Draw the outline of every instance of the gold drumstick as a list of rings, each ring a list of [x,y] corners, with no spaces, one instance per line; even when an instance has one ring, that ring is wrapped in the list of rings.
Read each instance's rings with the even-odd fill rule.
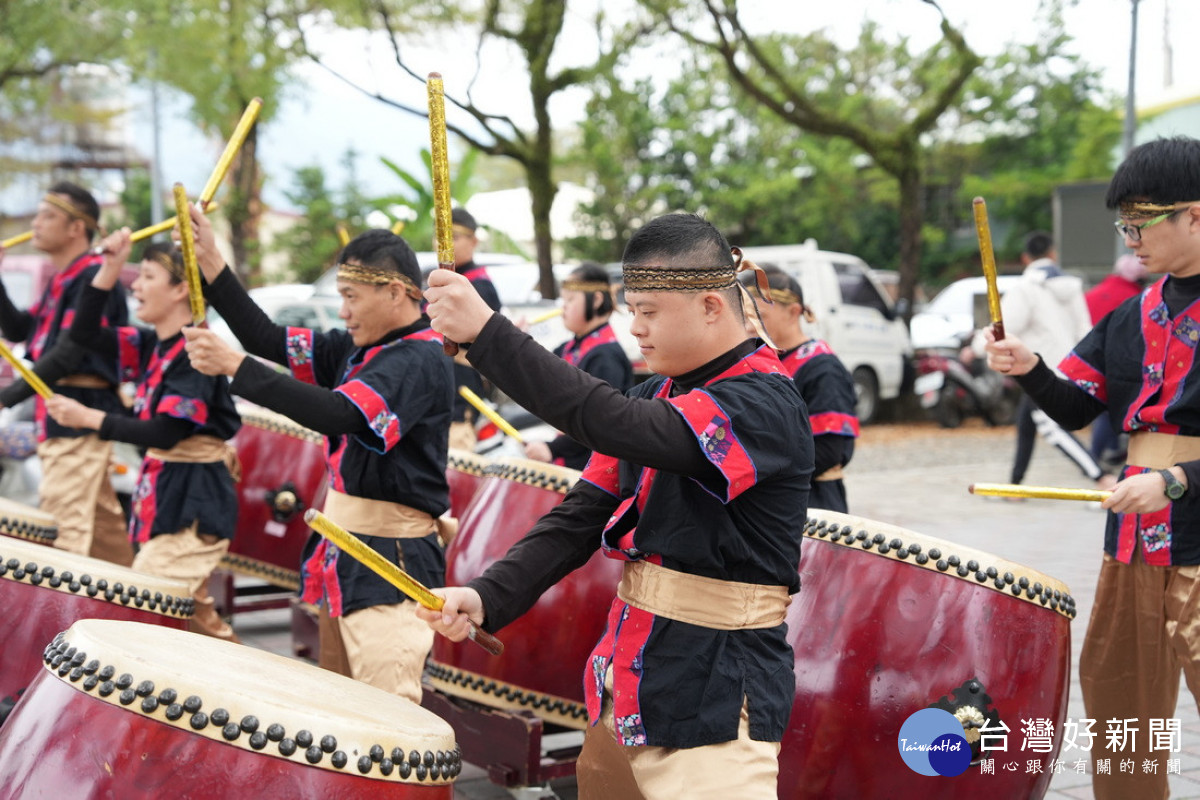
[[[0,340],[0,355],[12,365],[14,369],[36,393],[44,399],[49,399],[54,393],[40,377],[23,363],[4,342]]]
[[[459,387],[459,393],[465,399],[485,417],[518,443],[524,444],[523,437],[515,428],[481,398],[465,385]]]
[[[435,236],[439,268],[455,270],[453,246],[452,215],[443,83],[440,73],[429,73],[427,84],[430,135],[431,143],[431,168],[435,217]],[[458,344],[447,338],[443,339],[444,354],[454,356],[458,351]]]
[[[536,325],[562,315],[564,312],[562,306],[536,316],[530,320],[528,324],[532,326]]]
[[[304,514],[305,521],[313,530],[333,543],[342,551],[356,559],[423,607],[437,611],[444,607],[444,599],[436,595],[401,569],[384,558],[355,536],[339,526],[325,515],[315,509],[307,509]],[[492,655],[502,655],[504,644],[494,636],[480,628],[472,620],[469,638]]]
[[[1000,295],[998,290],[995,259],[985,201],[980,196],[973,199],[973,211],[983,270],[986,283],[989,315],[994,336],[997,341],[1002,340],[1005,335],[1001,309]]]
[[[254,98],[250,102],[243,114],[198,199],[198,207],[203,211],[208,206],[229,169],[236,154],[241,147],[258,116],[262,106],[262,99]]]
[[[0,242],[0,248],[7,249],[22,244],[31,240],[33,236],[33,231],[27,231],[27,232],[11,237]]]
[[[977,483],[969,485],[968,492],[978,495],[1083,501],[1102,501],[1111,495],[1111,491],[1088,489],[1078,489],[1002,484]]]
[[[346,224],[338,222],[336,226],[336,232],[341,246],[344,247],[350,243],[350,237]]]
[[[181,183],[175,183],[173,188],[178,220],[186,220],[186,224],[180,224],[180,241],[185,275],[188,287],[188,294],[193,324],[201,327],[205,321],[205,307],[199,270],[194,245],[194,234],[188,208],[188,202],[185,190]]]

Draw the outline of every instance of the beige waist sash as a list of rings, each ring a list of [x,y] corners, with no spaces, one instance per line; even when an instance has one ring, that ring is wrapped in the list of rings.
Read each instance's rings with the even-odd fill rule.
[[[784,621],[789,598],[787,587],[733,582],[688,574],[645,561],[625,562],[617,594],[622,601],[659,616],[708,628],[723,630],[754,629],[775,627]]]
[[[147,457],[166,462],[197,463],[208,463],[223,462],[236,482],[241,479],[241,465],[235,448],[226,441],[216,437],[204,435],[194,435],[184,439],[168,450],[156,448],[147,448]]]
[[[832,467],[819,475],[815,476],[813,480],[818,481],[824,481],[839,480],[844,478],[844,469],[842,465],[837,465]]]
[[[332,521],[351,532],[374,536],[397,538],[421,538],[435,532],[437,528],[436,522],[430,514],[401,504],[352,496],[329,488],[327,492],[323,511]]]
[[[60,386],[78,388],[105,389],[110,389],[114,388],[113,384],[97,375],[87,374],[76,374],[63,377],[56,381],[55,385]]]
[[[1179,462],[1200,459],[1200,437],[1175,435],[1153,432],[1135,432],[1130,437],[1126,461],[1130,465],[1153,469],[1168,468]]]

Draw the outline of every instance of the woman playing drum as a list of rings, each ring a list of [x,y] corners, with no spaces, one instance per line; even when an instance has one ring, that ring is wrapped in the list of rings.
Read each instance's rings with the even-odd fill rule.
[[[153,244],[146,247],[132,293],[139,302],[138,316],[154,328],[124,327],[115,330],[100,327],[100,315],[131,249],[130,233],[126,228],[109,236],[103,244],[107,253],[103,267],[82,294],[71,331],[71,340],[117,360],[122,380],[139,380],[132,416],[89,408],[60,394],[47,401],[47,410],[60,425],[97,430],[102,438],[120,440],[148,448],[137,483],[129,525],[131,538],[140,546],[133,567],[142,572],[186,581],[197,601],[193,625],[197,631],[227,639],[237,639],[231,627],[216,614],[205,584],[227,551],[236,526],[237,504],[232,471],[237,458],[226,442],[241,427],[226,378],[201,375],[189,364],[181,330],[192,319],[180,253],[169,246]]]

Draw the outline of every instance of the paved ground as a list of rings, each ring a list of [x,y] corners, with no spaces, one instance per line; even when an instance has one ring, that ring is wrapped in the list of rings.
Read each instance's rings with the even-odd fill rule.
[[[1094,504],[1035,500],[1011,502],[979,498],[966,493],[970,482],[1006,482],[1015,438],[1011,428],[987,429],[977,425],[947,432],[929,425],[880,425],[867,427],[847,480],[853,513],[973,547],[1050,575],[1069,585],[1080,612],[1072,630],[1073,660],[1068,719],[1085,718],[1077,678],[1078,655],[1092,605],[1095,580],[1100,561],[1104,515]],[[1176,715],[1183,721],[1181,774],[1169,777],[1173,798],[1200,798],[1200,717],[1185,688]],[[286,616],[276,611],[238,616],[234,623],[245,642],[290,655]],[[1060,455],[1040,441],[1026,483],[1090,488],[1089,483]],[[509,797],[505,791],[489,783],[481,771],[471,768],[458,780],[456,796],[478,800]],[[1090,798],[1090,776],[1071,771],[1054,776],[1047,798]],[[556,796],[569,800],[575,796],[573,780],[555,783]],[[537,797],[541,793],[529,792],[522,797]]]

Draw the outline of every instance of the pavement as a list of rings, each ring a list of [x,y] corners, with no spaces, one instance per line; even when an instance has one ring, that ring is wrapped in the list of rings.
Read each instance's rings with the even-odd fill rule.
[[[1101,561],[1104,514],[1095,503],[1042,500],[1006,501],[969,495],[967,485],[974,482],[1007,483],[1015,439],[1013,427],[987,428],[974,419],[962,428],[944,431],[929,423],[866,426],[846,479],[851,513],[981,550],[1040,571],[1068,585],[1077,603],[1078,615],[1072,626],[1072,676],[1067,719],[1085,719],[1078,679],[1079,654],[1093,603],[1095,583]],[[1200,800],[1200,715],[1186,687],[1181,687],[1177,716],[1182,726],[1179,774],[1169,775],[1171,797],[1181,800]],[[554,797],[571,800],[577,795],[571,778],[513,795],[490,782],[483,771],[469,765],[456,783],[456,797],[481,800]],[[233,623],[245,643],[291,656],[291,639],[286,612],[267,611],[238,615]],[[1094,488],[1065,457],[1039,440],[1025,484],[1085,488]],[[1091,798],[1090,775],[1074,771],[1075,756],[1060,754],[1067,768],[1053,776],[1046,799]]]

